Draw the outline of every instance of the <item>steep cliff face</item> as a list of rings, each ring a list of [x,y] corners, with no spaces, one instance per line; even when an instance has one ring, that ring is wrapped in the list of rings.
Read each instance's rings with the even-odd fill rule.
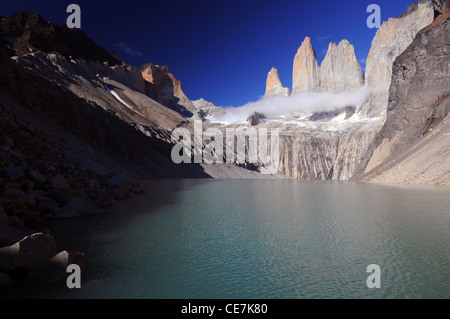
[[[411,45],[395,61],[393,65],[393,72],[389,95],[389,103],[386,123],[378,135],[372,147],[373,153],[365,170],[366,174],[362,180],[397,183],[433,183],[450,184],[450,162],[448,154],[450,142],[450,129],[448,115],[450,107],[450,8],[443,12],[441,13],[434,22],[419,32]]]
[[[293,75],[292,94],[309,91],[318,91],[320,84],[320,74],[319,67],[317,62],[316,55],[311,43],[311,39],[307,36],[297,51],[294,59],[293,70]]]
[[[419,0],[418,4],[415,2],[407,8],[406,12],[396,18],[392,18],[385,22],[377,32],[373,40],[371,49],[367,58],[366,67],[366,84],[370,86],[373,92],[371,96],[361,109],[361,114],[366,117],[379,117],[386,118],[386,114],[392,73],[392,65],[394,61],[412,42],[418,32],[433,21],[434,13],[432,4],[430,0]]]
[[[193,113],[192,113],[196,108],[183,92],[181,84],[169,70],[167,66],[159,66],[152,63],[141,66],[142,73],[142,77],[148,82],[155,86],[155,89],[153,98],[162,104],[165,105],[179,113],[187,117],[191,117]]]
[[[268,74],[266,84],[266,88],[265,95],[278,96],[289,96],[290,92],[289,88],[286,88],[282,86],[279,76],[278,71],[276,68],[272,68]]]
[[[360,65],[356,58],[355,50],[348,40],[343,40],[337,45],[331,42],[329,45],[328,51],[320,67],[320,91],[327,91],[336,92],[351,91],[357,89],[364,85],[364,74]]]

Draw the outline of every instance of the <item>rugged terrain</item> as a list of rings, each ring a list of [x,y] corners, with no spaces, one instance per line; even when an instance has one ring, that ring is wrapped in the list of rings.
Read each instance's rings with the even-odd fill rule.
[[[64,266],[70,263],[86,264],[85,255],[75,252],[59,252],[52,236],[45,231],[46,221],[55,218],[70,218],[104,213],[118,201],[142,192],[137,179],[145,178],[286,178],[332,180],[357,180],[384,183],[419,184],[450,184],[449,56],[449,1],[421,0],[408,7],[405,13],[384,23],[373,40],[364,75],[356,57],[355,48],[345,39],[337,44],[331,43],[324,59],[319,66],[310,37],[306,37],[293,58],[293,90],[283,87],[275,67],[270,70],[266,83],[266,102],[283,103],[304,94],[360,94],[365,87],[371,90],[365,101],[348,103],[329,108],[290,111],[280,117],[270,117],[268,110],[262,109],[240,122],[224,123],[214,117],[225,109],[204,100],[191,101],[182,90],[181,84],[167,67],[149,63],[138,68],[129,65],[96,44],[81,31],[55,25],[36,14],[21,12],[7,18],[0,17],[0,288],[15,286],[19,283],[38,283],[51,284],[63,281],[66,275]],[[221,164],[176,164],[170,159],[174,142],[171,135],[175,128],[185,128],[192,132],[196,120],[202,121],[203,129],[216,128],[224,132],[228,129],[253,129],[280,130],[280,142],[277,174],[268,175],[259,174],[265,163],[234,162]]]

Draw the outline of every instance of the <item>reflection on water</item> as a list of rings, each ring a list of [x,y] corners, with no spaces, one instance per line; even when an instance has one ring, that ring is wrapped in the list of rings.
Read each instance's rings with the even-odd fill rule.
[[[88,270],[83,279],[83,288],[76,291],[62,289],[39,295],[45,297],[82,298],[424,298],[450,298],[450,190],[439,188],[408,188],[349,183],[305,182],[289,180],[165,180],[148,182],[148,192],[131,201],[121,203],[114,214],[85,219],[55,222],[53,230],[61,249],[86,251],[90,262]],[[378,264],[381,268],[381,289],[368,289],[366,267],[371,264]]]

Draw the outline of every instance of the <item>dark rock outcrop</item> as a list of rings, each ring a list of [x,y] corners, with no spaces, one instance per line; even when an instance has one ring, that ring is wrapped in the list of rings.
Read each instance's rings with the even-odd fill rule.
[[[67,58],[75,59],[80,58],[93,61],[106,62],[110,65],[120,65],[124,63],[112,53],[99,46],[82,31],[78,29],[71,29],[66,26],[60,26],[46,20],[37,14],[28,12],[19,12],[0,21],[0,38],[4,38],[15,51],[15,55],[21,55],[32,52],[36,50],[47,53],[57,52]]]
[[[448,174],[443,167],[448,160],[444,144],[448,132],[443,131],[445,126],[440,126],[447,117],[450,109],[450,8],[444,13],[439,15],[432,24],[420,31],[411,45],[394,61],[392,78],[389,96],[389,102],[387,119],[370,150],[372,155],[369,162],[364,168],[367,175],[362,178],[366,180],[378,180],[377,176],[381,174],[386,181],[405,182],[414,183],[414,177],[417,172],[424,183],[432,177],[435,181],[439,180]],[[426,157],[419,159],[416,152],[411,151],[429,135],[436,138],[427,138],[431,150],[421,152],[432,154],[431,144],[442,144],[442,153],[436,153],[425,162],[421,163]],[[403,168],[404,174],[397,172],[395,178],[388,173],[390,169],[407,161],[415,155],[416,167],[413,171],[408,171],[406,164]],[[442,169],[441,178],[433,176]],[[439,127],[440,133],[435,132]],[[425,166],[427,170],[422,171]]]

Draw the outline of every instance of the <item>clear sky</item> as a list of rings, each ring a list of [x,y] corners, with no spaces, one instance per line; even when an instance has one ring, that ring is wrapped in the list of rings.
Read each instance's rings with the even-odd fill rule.
[[[383,22],[402,13],[413,0],[324,0],[320,1],[284,0],[275,1],[255,0],[175,0],[117,1],[73,0],[69,1],[25,0],[2,1],[0,5],[0,14],[7,16],[24,10],[38,13],[46,19],[59,24],[65,24],[68,16],[66,9],[69,4],[74,3],[80,5],[82,12],[82,30],[90,37],[108,50],[113,51],[128,64],[138,66],[151,61],[161,65],[167,65],[172,73],[182,82],[184,92],[192,101],[202,97],[220,106],[239,106],[257,99],[264,94],[267,74],[273,65],[278,69],[283,86],[291,88],[293,59],[298,48],[305,37],[310,36],[320,65],[325,55],[329,42],[338,42],[345,38],[355,46],[357,57],[363,68],[376,29],[369,29],[366,25],[368,4],[374,3],[380,5]]]

